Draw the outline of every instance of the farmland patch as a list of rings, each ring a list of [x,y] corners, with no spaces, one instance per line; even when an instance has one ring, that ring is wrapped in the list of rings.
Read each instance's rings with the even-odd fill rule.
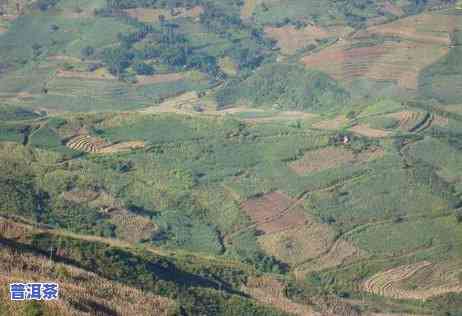
[[[294,172],[300,175],[304,175],[308,173],[321,171],[327,169],[335,168],[344,165],[349,165],[364,162],[382,157],[384,153],[381,148],[372,148],[357,154],[347,148],[338,146],[336,147],[328,147],[306,152],[303,158],[294,162],[289,165]]]
[[[275,191],[264,195],[260,197],[252,198],[246,201],[242,205],[242,207],[255,224],[256,228],[265,234],[270,234],[286,230],[287,229],[303,225],[307,222],[303,209],[297,205],[295,200],[280,192]]]
[[[403,282],[417,274],[425,274],[427,269],[432,275],[433,270],[437,270],[437,268],[430,262],[423,261],[415,264],[406,265],[381,272],[371,277],[363,283],[363,289],[368,292],[374,294],[397,299],[414,299],[425,300],[434,296],[437,296],[452,292],[462,292],[462,285],[459,280],[455,279],[447,282],[443,285],[433,287],[428,279],[414,289],[405,288],[400,284]]]
[[[242,286],[242,291],[248,294],[259,302],[266,305],[271,305],[290,314],[304,316],[320,316],[320,313],[314,311],[312,307],[296,303],[287,298],[284,293],[284,285],[279,281],[275,279],[267,277],[257,277],[250,279],[246,286]]]
[[[159,22],[161,16],[167,20],[171,20],[182,17],[187,17],[196,18],[200,16],[203,12],[203,8],[200,6],[196,6],[190,9],[180,7],[171,10],[161,9],[139,8],[129,9],[123,10],[127,15],[140,21],[146,23],[155,23]]]
[[[375,129],[368,126],[369,125],[362,124],[358,124],[349,129],[350,131],[367,137],[374,138],[381,138],[389,136],[391,132],[379,129]]]
[[[258,241],[261,247],[265,252],[274,256],[284,262],[291,264],[297,264],[309,259],[315,258],[326,252],[334,241],[335,233],[328,225],[318,223],[313,220],[309,220],[309,223],[298,227],[288,229],[284,231],[275,233],[270,235],[266,235],[259,237]]]
[[[329,31],[318,26],[313,25],[309,25],[302,29],[298,29],[294,26],[288,25],[289,26],[277,27],[273,27],[267,26],[264,30],[267,35],[271,38],[277,40],[279,46],[284,54],[290,54],[294,53],[299,49],[307,47],[310,43],[316,46],[315,40],[320,40],[320,39],[328,37],[332,35]]]

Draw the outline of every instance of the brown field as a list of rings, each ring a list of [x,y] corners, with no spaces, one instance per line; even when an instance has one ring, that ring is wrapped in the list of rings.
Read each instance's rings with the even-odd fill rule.
[[[374,138],[381,138],[389,136],[391,132],[378,129],[374,129],[369,127],[369,126],[362,124],[358,124],[349,129],[349,130],[353,132],[367,137]]]
[[[389,36],[396,36],[416,42],[420,42],[443,45],[450,45],[450,33],[455,29],[456,18],[451,16],[446,15],[430,14],[425,13],[415,16],[408,17],[383,25],[370,27],[367,31],[371,34],[379,34]]]
[[[292,162],[289,166],[294,172],[300,175],[304,175],[311,172],[317,172],[328,169],[339,167],[345,165],[364,162],[372,159],[376,159],[382,157],[384,153],[382,149],[378,148],[373,148],[369,150],[356,154],[348,148],[338,146],[334,147],[328,147],[310,151],[307,151],[302,159]]]
[[[423,261],[415,264],[402,266],[378,273],[367,280],[363,283],[363,290],[378,295],[399,299],[410,299],[425,300],[432,297],[452,292],[462,292],[462,282],[456,277],[461,270],[460,265],[460,261],[456,266],[434,265],[429,262]],[[412,287],[406,286],[406,281],[413,278]],[[450,275],[448,271],[454,271]]]
[[[244,4],[241,10],[241,18],[243,19],[247,19],[251,17],[253,12],[257,6],[258,0],[245,0],[244,3]]]
[[[108,310],[115,315],[163,315],[167,315],[175,303],[167,298],[161,297],[102,278],[95,274],[72,266],[53,262],[44,257],[19,253],[3,246],[0,250],[0,283],[7,284],[14,282],[33,281],[47,281],[59,283],[60,289],[60,297],[57,301],[43,302],[49,316],[82,316],[90,314],[102,314],[106,315]],[[0,291],[0,303],[7,315],[24,315],[26,302],[12,302],[9,298],[9,293],[6,286],[1,286]],[[81,311],[87,309],[89,313]],[[75,306],[81,305],[80,309]],[[120,304],[121,300],[125,304]]]
[[[142,22],[149,23],[154,23],[159,21],[161,15],[167,20],[170,20],[182,17],[187,17],[196,18],[200,16],[203,12],[203,8],[200,6],[196,6],[190,9],[182,8],[176,8],[173,12],[169,10],[161,9],[137,8],[123,10],[129,16],[137,19]]]
[[[309,43],[314,41],[316,39],[321,39],[332,35],[331,33],[321,27],[315,26],[310,25],[302,29],[297,29],[293,26],[289,25],[280,28],[267,26],[264,30],[268,37],[275,39],[278,43],[278,45],[281,49],[282,53],[286,54],[290,54],[295,53],[299,49],[306,47]]]
[[[423,118],[425,117],[425,113],[421,112],[411,111],[402,111],[400,112],[392,113],[387,115],[387,116],[398,120],[399,122],[399,128],[404,131],[410,131],[414,129],[418,124],[422,122]]]
[[[297,267],[294,272],[297,279],[303,280],[306,275],[310,272],[323,270],[336,267],[341,265],[350,263],[365,257],[366,253],[359,249],[354,244],[347,240],[339,239],[333,245],[326,253],[317,258]]]
[[[66,146],[74,150],[81,151],[89,153],[95,153],[102,148],[109,145],[109,144],[104,141],[104,140],[88,135],[79,135],[70,139],[66,144]]]
[[[9,30],[7,28],[0,26],[0,34],[3,33],[7,32]]]
[[[318,223],[311,219],[308,224],[269,235],[260,236],[258,239],[258,243],[265,252],[274,256],[284,262],[291,264],[298,264],[310,259],[315,258],[326,252],[333,243],[334,242],[335,234],[331,228],[327,225]]]
[[[145,148],[145,142],[143,141],[128,141],[126,142],[117,143],[115,144],[106,146],[98,150],[97,153],[102,154],[110,154],[124,152],[139,149]]]
[[[144,148],[146,143],[143,141],[130,141],[111,144],[102,139],[91,136],[87,134],[83,134],[71,138],[66,144],[66,146],[74,150],[90,153],[106,154],[110,154]]]
[[[447,126],[449,123],[449,119],[446,117],[439,115],[435,115],[434,114],[432,123],[433,125],[442,126]]]
[[[155,232],[158,230],[158,226],[153,222],[151,220],[141,216],[131,213],[124,209],[119,209],[110,212],[110,222],[117,226],[115,231],[117,238],[128,241],[128,242],[135,243],[145,240],[150,240]]]
[[[306,67],[321,70],[338,80],[349,82],[360,76],[379,81],[395,81],[401,88],[409,90],[416,90],[420,71],[437,61],[448,53],[450,42],[450,34],[458,22],[456,18],[442,15],[428,13],[380,25],[372,26],[363,31],[358,32],[352,37],[339,41],[333,45],[319,52],[305,56],[300,60]],[[384,43],[373,46],[359,47],[354,46],[375,35],[399,37],[399,41],[388,40]]]
[[[137,76],[137,84],[139,85],[156,84],[158,83],[173,82],[181,80],[185,78],[183,74],[177,73],[174,73],[170,74],[160,74],[148,76],[140,75]]]
[[[59,70],[56,72],[56,76],[60,78],[69,78],[87,80],[116,80],[116,77],[107,72],[103,71],[86,72],[80,71],[73,71]]]
[[[284,294],[284,285],[278,280],[268,277],[256,277],[249,280],[246,286],[243,286],[241,290],[249,295],[261,304],[274,306],[274,307],[291,314],[305,316],[321,316],[321,313],[315,312],[311,306],[296,303],[287,298]]]
[[[335,130],[339,129],[349,122],[346,116],[342,115],[340,115],[333,119],[320,121],[314,124],[313,125],[314,128],[322,129]]]
[[[385,2],[382,8],[383,11],[394,15],[400,17],[404,15],[405,14],[403,10],[398,6],[394,4],[389,1],[385,1]]]
[[[275,191],[264,195],[263,196],[250,199],[242,203],[242,207],[246,213],[252,220],[258,230],[266,234],[270,234],[282,231],[305,224],[307,220],[301,207],[297,205],[297,202],[286,195],[280,192]]]

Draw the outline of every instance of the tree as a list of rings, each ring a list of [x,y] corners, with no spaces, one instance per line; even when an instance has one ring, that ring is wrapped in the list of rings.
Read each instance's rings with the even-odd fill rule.
[[[150,65],[143,62],[136,62],[132,67],[135,72],[139,75],[151,75],[155,73],[154,68]]]
[[[133,57],[126,49],[120,47],[118,48],[108,48],[103,51],[103,60],[106,65],[111,73],[111,74],[116,75],[119,77],[122,73],[130,64],[130,62]]]
[[[82,57],[83,58],[87,58],[94,54],[95,51],[93,47],[89,46],[86,46],[82,48],[80,52]]]

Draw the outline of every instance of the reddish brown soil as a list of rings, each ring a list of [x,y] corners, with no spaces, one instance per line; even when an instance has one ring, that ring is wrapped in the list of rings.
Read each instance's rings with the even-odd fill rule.
[[[241,204],[244,210],[256,224],[257,229],[267,234],[279,232],[289,228],[298,226],[306,223],[306,219],[303,215],[303,210],[300,211],[300,206],[295,206],[292,210],[292,205],[297,202],[281,192],[276,191],[264,195],[260,197],[250,199]]]

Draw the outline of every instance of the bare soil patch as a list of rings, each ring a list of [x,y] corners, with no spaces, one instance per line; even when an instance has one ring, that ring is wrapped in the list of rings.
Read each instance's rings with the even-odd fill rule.
[[[144,148],[146,143],[143,141],[130,141],[111,144],[102,139],[88,135],[87,133],[83,135],[79,135],[72,138],[66,143],[66,146],[72,149],[89,153],[110,154]]]
[[[391,132],[378,129],[374,129],[364,124],[359,124],[354,126],[349,130],[351,131],[358,134],[368,137],[373,138],[381,138],[389,136]]]
[[[175,73],[171,73],[173,74],[160,74],[148,76],[140,75],[137,76],[137,84],[140,85],[155,84],[160,83],[173,82],[181,80],[185,78],[183,74]]]
[[[289,166],[294,172],[300,175],[304,175],[311,172],[317,172],[328,169],[356,163],[359,163],[382,157],[384,153],[383,149],[379,148],[372,148],[357,154],[345,147],[335,146],[337,147],[328,147],[306,152],[303,158],[292,163]]]
[[[422,42],[434,44],[446,45],[450,45],[450,33],[455,29],[455,18],[447,15],[429,14],[425,13],[415,16],[407,17],[393,22],[368,28],[368,32],[378,34],[390,36],[397,36],[406,39],[418,42]]]
[[[196,6],[190,9],[182,8],[176,8],[172,10],[158,9],[141,8],[127,9],[123,11],[129,16],[137,19],[142,22],[149,23],[154,23],[159,21],[162,15],[166,20],[170,20],[182,17],[187,17],[196,18],[200,16],[203,12],[203,8],[200,6]]]
[[[60,289],[60,297],[57,301],[44,302],[51,314],[67,316],[74,315],[82,315],[82,311],[75,307],[75,302],[79,302],[85,308],[93,311],[96,315],[102,309],[109,310],[118,315],[148,315],[153,314],[161,316],[166,316],[175,303],[170,299],[144,292],[138,289],[129,287],[116,282],[112,282],[93,273],[78,268],[74,266],[54,262],[45,257],[28,254],[22,254],[3,246],[0,250],[0,283],[5,284],[27,280],[40,282],[44,280],[59,283]],[[0,292],[0,303],[7,315],[24,314],[26,305],[11,301],[6,287],[1,287]],[[62,250],[58,248],[57,252],[62,255]],[[56,271],[64,272],[58,275]],[[119,303],[124,300],[124,304]]]
[[[117,78],[110,74],[110,73],[102,71],[87,72],[79,71],[73,71],[59,70],[56,72],[56,76],[60,78],[69,78],[87,80],[116,80]]]
[[[335,119],[321,121],[314,124],[313,125],[314,128],[325,129],[331,130],[335,130],[339,129],[345,125],[348,121],[347,117],[343,115],[341,115],[334,118]]]
[[[242,291],[246,293],[262,304],[266,305],[270,305],[288,313],[296,315],[309,316],[322,316],[317,312],[315,312],[311,306],[296,303],[287,298],[284,294],[284,286],[280,281],[267,277],[256,277],[250,279],[247,285],[242,287]]]
[[[115,231],[117,238],[128,241],[128,242],[135,243],[145,240],[150,240],[155,232],[158,230],[158,226],[154,222],[147,218],[131,213],[124,209],[119,209],[110,212],[110,222],[116,225],[116,229]]]
[[[404,131],[410,131],[418,125],[422,120],[425,116],[425,113],[413,111],[403,111],[399,112],[393,113],[387,115],[387,116],[398,120],[399,122],[399,128]]]
[[[286,230],[287,229],[303,225],[307,222],[303,209],[299,205],[293,206],[296,202],[295,200],[280,192],[275,191],[264,195],[263,196],[250,199],[240,205],[255,224],[258,230],[265,234],[270,234]]]
[[[103,140],[99,138],[93,137],[89,135],[79,135],[70,139],[66,144],[66,146],[74,150],[81,151],[89,153],[95,153],[102,148],[109,145],[108,143]]]
[[[258,0],[245,0],[244,3],[244,4],[241,10],[241,18],[243,19],[247,19],[251,17],[257,5]]]
[[[315,259],[308,262],[297,268],[294,272],[297,279],[302,280],[309,272],[322,270],[335,267],[353,262],[365,256],[365,253],[355,246],[354,244],[347,240],[339,239],[334,244],[329,250],[328,252]]]
[[[290,54],[294,53],[299,49],[306,47],[310,43],[317,39],[325,38],[332,35],[327,30],[315,25],[309,25],[302,29],[298,29],[293,26],[289,25],[288,26],[278,27],[265,27],[264,32],[271,38],[277,40],[279,46],[284,54]]]
[[[371,26],[366,30],[355,33],[352,37],[339,41],[333,45],[316,53],[310,54],[302,58],[301,62],[308,68],[318,69],[327,73],[337,80],[349,82],[358,77],[363,77],[379,81],[395,81],[402,89],[416,90],[418,85],[418,79],[420,71],[437,61],[448,53],[450,42],[450,35],[456,24],[456,17],[426,13],[415,16],[404,18],[390,23]],[[399,37],[399,41],[390,40],[373,46],[357,47],[361,42],[377,34],[383,36]]]
[[[425,261],[413,264],[402,266],[384,271],[376,274],[363,283],[363,290],[374,294],[397,299],[414,299],[425,300],[432,297],[452,292],[462,292],[462,284],[458,278],[448,279],[436,286],[432,284],[431,279],[428,275],[433,275],[440,279],[446,274],[439,271],[432,263]],[[425,275],[421,285],[413,289],[404,287],[402,283],[416,275],[418,273]],[[458,271],[460,274],[460,266]]]
[[[385,1],[382,8],[383,11],[394,15],[398,17],[400,17],[404,15],[405,14],[403,10],[403,9],[389,1]]]
[[[318,223],[311,219],[308,224],[283,231],[274,234],[261,236],[258,240],[259,244],[265,252],[274,256],[284,262],[291,264],[298,264],[310,259],[316,258],[328,250],[333,243],[334,242],[335,234],[331,228],[327,225]]]
[[[97,153],[102,154],[110,154],[129,151],[139,149],[141,149],[145,147],[145,142],[143,141],[127,141],[129,142],[124,142],[118,143],[111,145],[106,146],[98,150]]]

